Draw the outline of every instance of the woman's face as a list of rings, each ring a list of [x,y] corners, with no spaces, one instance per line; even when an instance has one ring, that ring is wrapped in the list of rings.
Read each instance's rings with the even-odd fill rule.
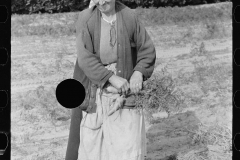
[[[102,13],[106,13],[106,14],[111,12],[115,7],[115,0],[93,0],[93,1],[98,8]]]

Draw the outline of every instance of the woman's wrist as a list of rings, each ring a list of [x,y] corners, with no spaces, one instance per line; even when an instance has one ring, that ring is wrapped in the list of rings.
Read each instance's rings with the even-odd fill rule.
[[[112,84],[113,81],[116,76],[116,75],[113,74],[108,80],[108,82]]]
[[[143,77],[143,74],[139,71],[135,70],[133,74],[135,74],[139,76]]]

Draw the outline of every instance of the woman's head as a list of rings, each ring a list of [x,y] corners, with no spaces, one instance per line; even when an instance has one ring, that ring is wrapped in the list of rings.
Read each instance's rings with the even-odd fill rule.
[[[90,1],[94,1],[93,2],[101,12],[107,14],[112,12],[115,8],[115,4],[116,0],[92,0]]]

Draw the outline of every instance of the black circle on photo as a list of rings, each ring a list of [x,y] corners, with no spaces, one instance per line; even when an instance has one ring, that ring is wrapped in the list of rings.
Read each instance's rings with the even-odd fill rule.
[[[237,48],[234,52],[234,61],[236,65],[240,66],[240,48]]]
[[[240,91],[238,90],[234,93],[233,97],[234,95],[233,100],[233,102],[236,107],[239,108],[240,108]]]
[[[81,105],[85,98],[85,89],[83,85],[78,81],[74,79],[66,79],[59,83],[56,89],[56,97],[58,101],[63,107],[68,108],[70,109],[75,108]]]
[[[0,47],[0,65],[6,65],[6,64],[8,60],[8,53],[6,48]]]

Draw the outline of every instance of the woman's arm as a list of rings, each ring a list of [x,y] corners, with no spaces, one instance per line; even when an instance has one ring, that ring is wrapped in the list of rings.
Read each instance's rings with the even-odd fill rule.
[[[99,57],[95,54],[93,54],[93,45],[94,43],[91,38],[88,29],[86,18],[86,11],[84,11],[79,14],[79,17],[76,25],[77,39],[76,43],[77,49],[77,54],[78,64],[81,69],[82,69],[84,73],[93,83],[98,85],[102,87],[106,82],[113,74],[113,72],[106,69],[101,62]]]
[[[135,25],[134,36],[134,40],[136,44],[137,50],[137,61],[134,71],[138,71],[142,73],[144,79],[142,80],[147,80],[152,75],[154,68],[156,57],[156,52],[155,47],[151,39],[142,23],[140,22],[136,16],[135,17]]]
[[[134,41],[136,45],[137,51],[137,56],[136,65],[134,69],[134,71],[130,79],[130,88],[133,93],[137,93],[142,89],[143,81],[148,79],[152,75],[154,67],[156,57],[156,53],[155,48],[151,39],[143,25],[140,23],[136,16],[134,16],[135,21],[135,25],[133,36]]]

